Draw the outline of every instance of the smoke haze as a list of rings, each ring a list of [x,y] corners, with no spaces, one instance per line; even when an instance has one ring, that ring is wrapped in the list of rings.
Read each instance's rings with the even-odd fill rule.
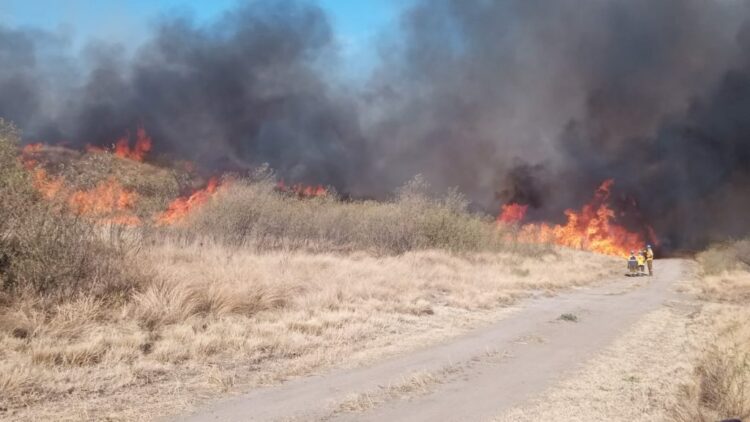
[[[74,54],[66,38],[41,31],[0,28],[0,115],[18,123],[28,140],[105,145],[140,124],[153,136],[157,152],[193,160],[214,170],[243,170],[268,162],[286,180],[334,185],[342,193],[381,197],[420,172],[437,191],[457,186],[479,207],[491,213],[504,201],[529,204],[531,218],[556,219],[564,208],[580,206],[603,179],[614,178],[617,204],[635,228],[648,221],[671,250],[699,248],[709,242],[750,232],[746,211],[750,203],[750,85],[750,10],[742,1],[668,0],[661,1],[537,0],[484,1],[422,0],[403,13],[397,31],[382,35],[378,65],[366,82],[354,87],[338,80],[337,38],[323,10],[307,2],[253,2],[229,12],[212,24],[200,25],[184,17],[166,17],[132,55],[116,44],[92,43],[81,56]]]

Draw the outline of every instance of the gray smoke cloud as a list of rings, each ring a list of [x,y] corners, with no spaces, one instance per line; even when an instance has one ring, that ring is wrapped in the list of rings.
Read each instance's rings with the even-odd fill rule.
[[[212,170],[242,170],[267,162],[286,180],[328,184],[357,196],[384,196],[420,172],[437,191],[457,186],[482,210],[493,213],[504,201],[530,204],[530,218],[555,220],[566,207],[579,207],[603,179],[616,179],[615,204],[629,216],[625,223],[638,230],[651,223],[667,250],[691,249],[750,231],[744,211],[750,203],[750,125],[743,116],[750,108],[750,10],[742,1],[651,0],[513,0],[499,1],[419,0],[405,12],[396,31],[383,35],[379,65],[363,85],[351,87],[338,80],[337,39],[323,11],[311,3],[293,1],[253,2],[229,12],[212,24],[198,24],[180,16],[162,19],[146,42],[131,54],[120,46],[93,42],[81,57],[73,53],[66,37],[34,30],[0,28],[0,114],[21,126],[28,140],[105,145],[142,124],[155,139],[155,151],[193,160]]]
[[[624,221],[636,230],[651,224],[662,239],[664,250],[699,248],[710,241],[747,233],[750,227],[744,215],[750,192],[748,188],[748,136],[737,114],[745,113],[744,80],[750,73],[744,57],[750,52],[742,26],[750,15],[744,2],[713,2],[696,0],[634,1],[476,1],[440,0],[421,2],[404,17],[404,42],[394,41],[384,61],[389,64],[378,77],[381,107],[398,110],[376,126],[374,139],[390,144],[391,155],[382,165],[400,170],[388,173],[400,177],[419,171],[441,186],[456,184],[488,210],[498,205],[494,201],[529,203],[531,218],[559,220],[565,208],[581,206],[604,179],[616,179],[615,203],[630,216]]]
[[[167,18],[158,25],[150,39],[131,56],[121,46],[93,43],[81,58],[72,57],[64,42],[58,41],[58,48],[48,48],[55,36],[39,32],[0,30],[0,53],[11,66],[0,69],[0,113],[22,127],[27,138],[76,144],[107,145],[142,124],[155,141],[155,150],[194,160],[212,169],[241,170],[267,162],[287,178],[337,185],[357,177],[350,171],[361,167],[367,149],[357,124],[358,120],[354,99],[338,95],[319,67],[324,59],[332,66],[335,59],[333,35],[326,17],[319,8],[300,2],[254,2],[229,12],[212,24],[199,25],[184,17]],[[84,75],[61,81],[52,79],[58,69],[48,60],[51,54],[69,57],[67,62],[85,62],[75,69]]]

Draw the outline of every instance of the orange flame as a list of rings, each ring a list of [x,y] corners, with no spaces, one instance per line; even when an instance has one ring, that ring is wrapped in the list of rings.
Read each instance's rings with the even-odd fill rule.
[[[121,138],[116,142],[114,152],[117,156],[137,161],[143,161],[146,155],[152,149],[152,141],[142,126],[137,129],[135,146],[131,149],[129,146],[129,136]]]
[[[139,126],[136,133],[136,139],[134,147],[131,150],[130,143],[130,135],[128,134],[116,140],[112,152],[119,157],[135,161],[142,162],[146,156],[152,149],[153,143],[151,138],[142,126]],[[86,151],[90,153],[98,153],[109,152],[106,148],[96,146],[88,145],[86,147]]]
[[[92,189],[87,191],[75,191],[69,197],[67,202],[72,211],[79,215],[87,216],[101,219],[106,222],[129,225],[136,225],[140,224],[140,219],[131,213],[139,197],[137,193],[131,191],[124,188],[117,180],[111,178],[100,183]]]
[[[78,215],[94,218],[98,222],[126,225],[142,225],[142,220],[133,213],[140,197],[137,193],[125,188],[113,177],[96,185],[93,189],[73,191],[67,189],[63,177],[51,177],[45,169],[38,166],[39,162],[32,157],[43,149],[43,144],[29,144],[23,148],[21,157],[19,157],[28,170],[32,171],[34,187],[48,200],[57,200]],[[205,202],[216,192],[219,185],[218,179],[212,178],[204,189],[194,192],[191,196],[178,198],[171,203],[166,211],[154,217],[157,224],[173,224],[183,219],[194,209]],[[87,152],[102,153],[111,152],[120,157],[141,162],[152,145],[151,139],[141,126],[137,132],[137,138],[134,148],[130,148],[127,136],[118,140],[112,150],[91,146],[86,147]]]
[[[609,206],[608,202],[612,185],[614,181],[610,179],[603,182],[596,191],[591,202],[587,204],[579,211],[569,209],[564,212],[568,220],[565,225],[533,224],[526,224],[522,226],[519,235],[519,240],[524,242],[539,243],[553,243],[558,245],[610,255],[628,256],[630,250],[641,250],[645,244],[644,240],[640,234],[627,231],[625,228],[614,223],[615,213]],[[511,204],[503,208],[503,212],[497,220],[504,223],[520,221],[512,219],[518,216],[520,205],[516,204]],[[651,233],[652,240],[657,240]]]
[[[40,168],[36,168],[33,172],[33,184],[35,189],[45,198],[50,200],[55,198],[62,190],[64,186],[62,178],[56,178],[50,177],[44,169]],[[34,161],[33,166],[37,165]],[[31,163],[27,161],[26,164]]]
[[[157,224],[164,225],[172,225],[182,221],[195,209],[206,203],[216,192],[219,187],[219,183],[218,179],[214,177],[209,180],[205,188],[196,191],[189,196],[178,198],[168,205],[168,209],[156,217]],[[225,184],[221,186],[227,186]]]
[[[22,149],[22,154],[26,156],[41,152],[42,151],[44,147],[42,143],[33,143],[25,145]]]
[[[514,203],[502,205],[501,214],[498,216],[497,221],[506,224],[512,224],[517,223],[523,220],[528,209],[528,205],[522,205]]]
[[[126,189],[114,179],[101,182],[91,190],[81,190],[71,192],[65,189],[64,180],[60,177],[52,177],[42,168],[34,168],[33,173],[33,185],[47,200],[61,199],[71,211],[78,215],[93,218],[102,223],[110,223],[126,225],[139,225],[141,220],[133,214],[133,209],[139,198],[138,194]]]
[[[295,195],[301,198],[323,197],[328,195],[328,190],[321,185],[315,185],[317,186],[298,184],[290,185],[286,185],[284,181],[282,180],[277,183],[276,189],[281,192]]]
[[[20,160],[24,167],[28,170],[32,170],[38,165],[38,161],[33,157],[37,154],[43,151],[44,145],[41,143],[32,143],[24,146],[21,151],[21,155]]]

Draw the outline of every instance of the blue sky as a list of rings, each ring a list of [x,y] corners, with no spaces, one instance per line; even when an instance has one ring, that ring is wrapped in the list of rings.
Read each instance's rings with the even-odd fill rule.
[[[0,0],[0,24],[11,27],[34,27],[66,33],[77,47],[82,45],[85,40],[98,38],[119,41],[132,46],[143,40],[149,32],[149,28],[160,15],[175,10],[190,13],[200,21],[211,21],[240,0],[195,0],[191,1],[167,0]],[[309,0],[318,4],[327,11],[335,30],[345,58],[356,61],[368,59],[365,55],[369,45],[387,27],[394,24],[407,1],[391,0]],[[274,1],[270,0],[251,0],[256,1]]]

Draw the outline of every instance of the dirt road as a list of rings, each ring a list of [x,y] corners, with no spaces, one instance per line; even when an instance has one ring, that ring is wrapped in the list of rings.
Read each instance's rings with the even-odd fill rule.
[[[340,370],[287,383],[277,387],[261,389],[221,402],[181,420],[198,421],[348,420],[367,421],[440,421],[487,420],[539,393],[578,367],[612,342],[641,317],[676,298],[675,283],[681,279],[687,266],[685,260],[658,260],[656,277],[634,278],[621,277],[595,288],[582,289],[555,297],[533,299],[524,303],[519,311],[493,325],[437,346],[407,354],[369,367],[350,370]]]

